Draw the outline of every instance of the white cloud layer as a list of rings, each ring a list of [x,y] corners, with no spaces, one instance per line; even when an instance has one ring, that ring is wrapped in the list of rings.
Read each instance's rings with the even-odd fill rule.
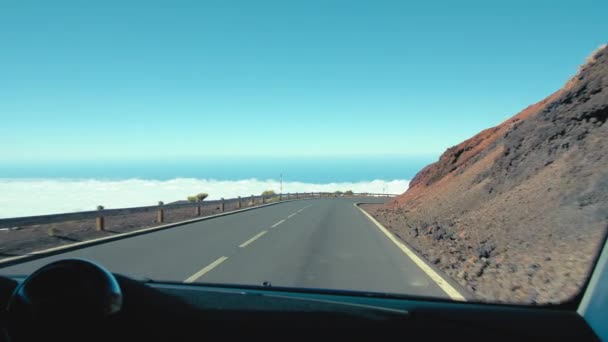
[[[280,191],[280,181],[249,179],[230,181],[223,181],[208,179],[179,178],[164,181],[133,179],[111,181],[107,180],[15,179],[0,179],[0,218],[37,215],[92,210],[98,205],[103,205],[107,208],[115,208],[153,205],[160,201],[167,203],[185,198],[189,195],[204,192],[209,193],[209,199],[230,198],[241,196],[258,195],[265,190]],[[399,194],[408,189],[409,180],[373,181],[317,184],[298,182],[283,182],[283,192],[327,192],[351,190],[355,192],[388,193]]]

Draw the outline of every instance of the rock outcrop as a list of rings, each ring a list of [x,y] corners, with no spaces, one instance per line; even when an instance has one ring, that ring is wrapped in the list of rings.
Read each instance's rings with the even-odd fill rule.
[[[608,94],[608,47],[603,46],[593,53],[563,88],[497,126],[483,131],[443,153],[438,161],[426,167],[418,173],[405,193],[373,212],[378,219],[420,253],[482,300],[524,303],[561,303],[576,296],[586,281],[608,227]]]

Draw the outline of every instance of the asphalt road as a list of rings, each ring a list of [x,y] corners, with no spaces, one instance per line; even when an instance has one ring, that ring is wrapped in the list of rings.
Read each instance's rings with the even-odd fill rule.
[[[432,280],[358,209],[353,205],[357,200],[337,198],[293,201],[198,222],[178,227],[85,248],[0,269],[1,275],[21,275],[28,274],[51,261],[71,257],[85,258],[96,261],[115,273],[160,280],[194,282],[248,284],[259,285],[266,281],[275,286],[340,289],[419,295],[448,298],[447,294]]]

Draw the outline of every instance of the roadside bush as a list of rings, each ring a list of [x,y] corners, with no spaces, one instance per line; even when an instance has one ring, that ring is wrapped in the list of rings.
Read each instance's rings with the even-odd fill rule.
[[[200,193],[195,196],[198,200],[198,201],[202,201],[208,197],[208,194],[206,193]]]
[[[55,237],[59,235],[60,231],[55,226],[51,226],[53,227],[49,228],[47,232],[48,236],[53,237]]]
[[[355,195],[353,194],[355,193],[351,190],[348,190],[344,192],[344,195],[349,196]]]
[[[276,194],[274,190],[266,190],[264,191],[263,191],[261,195],[264,196],[272,196]]]
[[[188,196],[187,199],[188,201],[193,203],[198,201],[198,200],[197,196]]]

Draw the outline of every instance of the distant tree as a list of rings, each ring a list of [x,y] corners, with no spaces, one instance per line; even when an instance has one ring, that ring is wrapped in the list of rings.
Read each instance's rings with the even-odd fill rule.
[[[195,196],[196,197],[198,201],[202,201],[208,197],[208,194],[206,193],[200,193]]]
[[[343,192],[341,191],[335,191],[334,194],[336,196],[342,196],[343,194]]]
[[[198,201],[198,200],[197,196],[188,196],[187,199],[188,201],[193,203]]]
[[[266,190],[262,192],[262,196],[272,196],[276,194],[274,190]]]
[[[352,190],[348,190],[344,192],[344,195],[349,196],[355,195],[354,194]]]

